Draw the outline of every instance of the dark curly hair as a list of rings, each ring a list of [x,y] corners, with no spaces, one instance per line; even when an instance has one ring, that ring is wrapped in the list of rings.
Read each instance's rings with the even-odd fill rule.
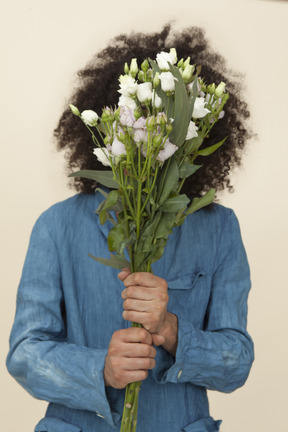
[[[225,59],[212,49],[205,37],[204,31],[197,27],[186,28],[180,32],[172,32],[172,27],[169,23],[159,32],[148,34],[139,33],[123,34],[116,37],[111,41],[110,45],[95,55],[91,62],[83,69],[78,72],[78,82],[70,101],[74,105],[81,111],[91,109],[101,114],[103,107],[116,105],[119,97],[119,85],[118,78],[123,72],[124,63],[136,57],[139,65],[146,57],[154,58],[158,52],[175,47],[179,58],[191,56],[191,63],[202,66],[201,75],[208,85],[214,81],[216,85],[224,80],[227,90],[231,95],[225,107],[225,115],[223,119],[216,123],[209,138],[204,141],[204,146],[210,146],[228,136],[226,142],[213,154],[205,159],[203,167],[185,182],[182,191],[191,197],[213,187],[219,191],[227,187],[231,192],[233,188],[229,179],[230,170],[235,166],[240,164],[241,155],[247,141],[252,135],[247,121],[250,115],[247,104],[242,98],[242,77],[238,74],[227,69]],[[93,154],[94,145],[89,132],[80,120],[75,118],[67,106],[54,133],[59,151],[65,148],[69,170],[82,169],[106,169]],[[88,193],[94,192],[96,183],[82,178],[74,178],[73,185],[77,191]],[[197,163],[201,163],[201,158],[197,157]]]

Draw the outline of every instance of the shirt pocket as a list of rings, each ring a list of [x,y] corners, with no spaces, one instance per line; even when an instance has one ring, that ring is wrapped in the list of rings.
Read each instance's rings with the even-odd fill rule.
[[[203,328],[207,307],[210,295],[210,290],[209,279],[205,271],[196,271],[188,274],[177,276],[167,280],[169,300],[168,305],[168,311],[184,319],[189,320],[192,324],[198,328]]]
[[[82,429],[77,426],[60,419],[52,417],[47,417],[40,420],[40,421],[37,425],[34,430],[34,432],[82,432]]]
[[[221,420],[216,421],[211,417],[206,417],[204,418],[198,419],[198,420],[188,425],[181,430],[184,432],[217,432],[221,429],[219,429],[222,422]]]

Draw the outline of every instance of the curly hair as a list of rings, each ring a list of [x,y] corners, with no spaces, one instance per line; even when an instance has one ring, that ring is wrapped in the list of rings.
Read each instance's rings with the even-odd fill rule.
[[[208,84],[213,82],[217,85],[224,80],[230,97],[225,107],[225,117],[215,124],[210,137],[204,141],[203,148],[214,144],[227,136],[225,143],[215,153],[201,161],[201,157],[196,158],[198,164],[204,163],[201,169],[185,181],[182,191],[189,197],[200,194],[213,186],[218,192],[226,187],[232,192],[233,188],[228,177],[233,166],[240,165],[242,152],[248,139],[252,136],[248,122],[250,115],[246,102],[242,99],[243,81],[241,76],[227,68],[225,59],[211,48],[202,29],[197,27],[187,28],[179,32],[173,31],[169,23],[159,32],[148,34],[138,33],[122,34],[114,38],[108,46],[95,55],[85,68],[78,72],[78,81],[70,101],[74,105],[81,111],[90,109],[100,113],[103,107],[117,105],[119,84],[118,79],[123,72],[124,62],[130,63],[131,59],[136,57],[139,65],[146,57],[154,58],[158,52],[175,47],[179,58],[190,56],[193,64],[202,65],[201,76]],[[93,154],[93,143],[89,132],[67,107],[60,119],[57,127],[54,131],[58,150],[65,149],[69,170],[82,169],[106,169]],[[79,192],[91,193],[95,191],[96,183],[90,180],[79,178],[73,178],[73,187]]]

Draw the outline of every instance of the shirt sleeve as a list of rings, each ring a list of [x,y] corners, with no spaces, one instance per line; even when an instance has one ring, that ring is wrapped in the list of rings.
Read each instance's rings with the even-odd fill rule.
[[[7,359],[7,368],[17,381],[32,395],[37,398],[64,405],[72,409],[89,410],[102,417],[113,426],[119,419],[119,414],[112,412],[106,396],[103,373],[107,349],[96,349],[67,343],[65,325],[63,317],[63,294],[61,286],[61,272],[56,248],[42,215],[36,223],[31,235],[30,242],[17,295],[17,304],[15,320],[10,337],[10,349]]]
[[[203,386],[208,389],[226,392],[230,392],[243,385],[247,379],[254,357],[253,343],[246,329],[247,321],[247,300],[250,287],[250,272],[244,247],[242,241],[238,221],[233,211],[229,210],[226,222],[222,231],[216,255],[212,280],[211,294],[206,316],[206,321],[203,329],[195,328],[192,323],[178,316],[178,344],[175,359],[161,348],[157,351],[158,363],[153,371],[156,381],[160,383],[170,382],[175,383],[182,383],[189,382],[195,385]]]

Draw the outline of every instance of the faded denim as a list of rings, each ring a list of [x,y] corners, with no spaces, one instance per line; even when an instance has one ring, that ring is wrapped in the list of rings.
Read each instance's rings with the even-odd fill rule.
[[[8,370],[23,387],[33,396],[50,402],[45,416],[34,429],[38,432],[106,432],[119,431],[125,391],[104,386],[103,370],[109,342],[114,331],[129,325],[122,317],[122,284],[117,277],[118,271],[95,262],[88,254],[109,258],[107,235],[111,226],[109,222],[101,227],[95,211],[103,197],[99,194],[91,195],[80,194],[55,205],[41,215],[33,229],[17,297],[17,310],[10,340],[10,349],[7,359]],[[232,210],[214,204],[210,210],[203,209],[188,217],[183,225],[175,229],[170,237],[163,257],[153,265],[154,274],[166,279],[169,287],[169,311],[177,315],[179,323],[179,341],[175,358],[161,347],[157,348],[156,366],[143,383],[140,393],[137,432],[219,432],[220,422],[210,418],[206,389],[230,392],[245,384],[253,359],[253,343],[246,330],[247,298],[250,287],[250,277],[246,254],[242,242],[238,222]]]

